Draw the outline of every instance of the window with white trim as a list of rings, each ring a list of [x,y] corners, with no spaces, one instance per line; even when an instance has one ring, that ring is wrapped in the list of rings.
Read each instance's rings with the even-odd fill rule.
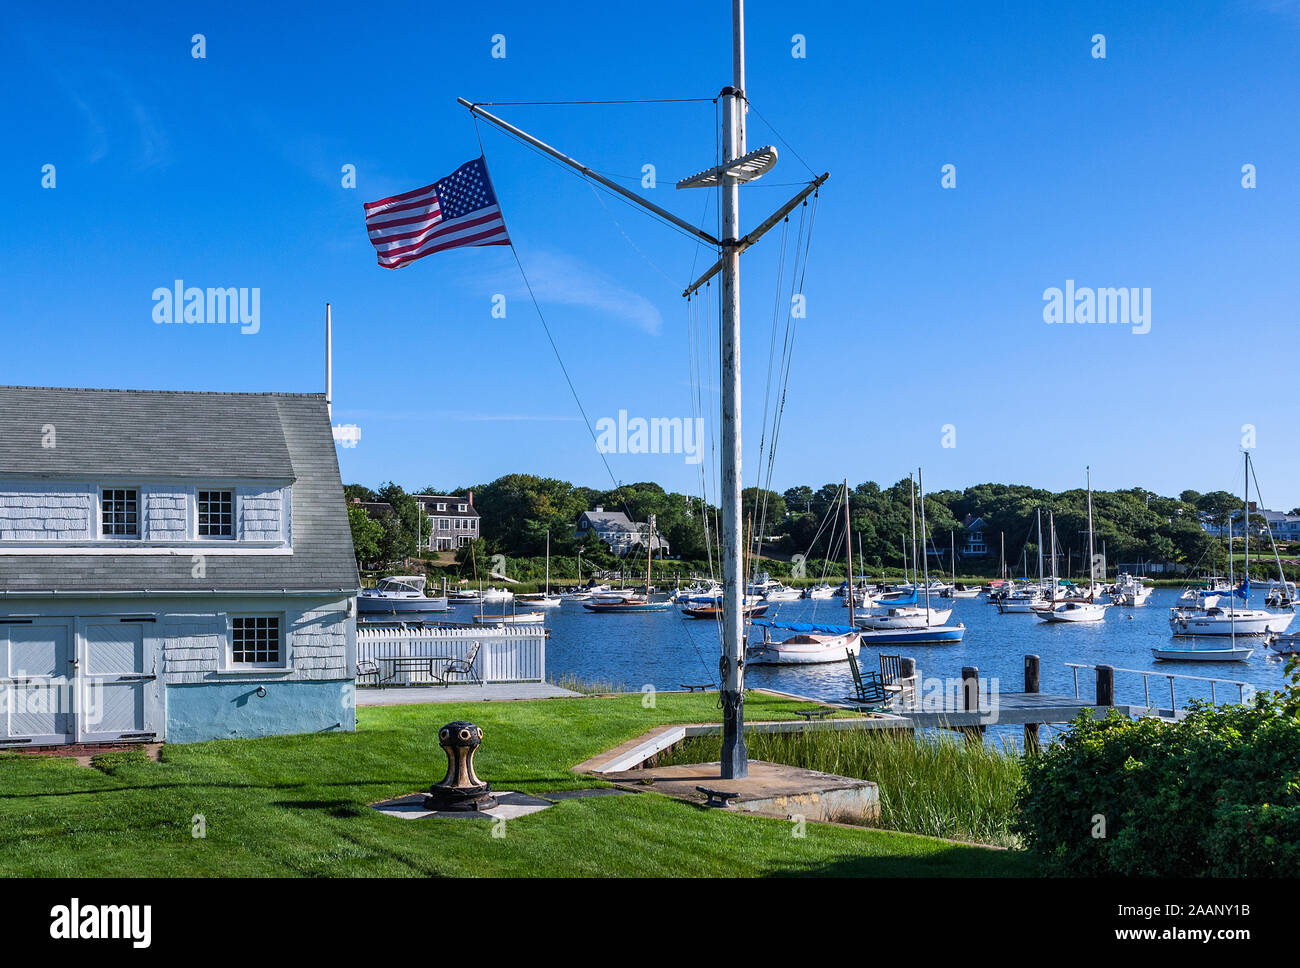
[[[468,507],[466,504],[459,504],[457,508],[458,512],[465,513]]]
[[[218,538],[234,538],[234,505],[233,492],[229,490],[198,490],[197,495],[197,533],[199,537]]]
[[[284,667],[281,636],[280,618],[276,616],[232,616],[231,621],[231,665],[249,667]]]
[[[441,512],[445,512],[447,505],[444,503],[436,503],[436,510]]]
[[[101,511],[102,533],[103,537],[117,537],[138,538],[140,533],[138,511],[139,506],[138,491],[134,489],[104,488],[101,492]]]

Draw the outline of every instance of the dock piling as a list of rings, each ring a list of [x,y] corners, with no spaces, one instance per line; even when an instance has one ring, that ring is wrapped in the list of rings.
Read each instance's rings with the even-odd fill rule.
[[[1027,694],[1031,693],[1036,694],[1040,691],[1040,656],[1033,654],[1024,656],[1024,690]],[[1040,725],[1036,723],[1025,723],[1024,728],[1024,741],[1023,745],[1025,753],[1037,753],[1040,748]]]
[[[964,710],[968,712],[979,712],[979,671],[977,667],[963,667],[962,671],[963,703]],[[965,734],[968,743],[981,742],[984,726],[965,726],[962,730]]]
[[[1114,667],[1110,665],[1097,665],[1096,670],[1096,706],[1114,706]]]

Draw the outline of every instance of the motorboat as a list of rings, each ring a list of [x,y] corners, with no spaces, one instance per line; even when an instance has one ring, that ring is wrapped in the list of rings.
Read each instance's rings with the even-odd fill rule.
[[[514,593],[507,589],[502,589],[490,587],[482,591],[479,601],[484,603],[493,604],[507,603],[514,599]]]
[[[1179,647],[1175,646],[1153,647],[1151,651],[1155,660],[1168,661],[1194,661],[1211,662],[1244,661],[1250,658],[1253,653],[1253,648],[1243,647],[1233,643],[1226,646],[1195,646]]]
[[[1297,591],[1295,583],[1288,580],[1279,580],[1275,579],[1270,584],[1265,596],[1265,605],[1269,607],[1283,608],[1290,607],[1297,602]]]
[[[785,602],[798,600],[803,596],[799,589],[786,586],[777,582],[777,585],[769,586],[763,597],[765,601],[772,602]]]
[[[357,600],[357,611],[359,616],[383,615],[403,615],[449,611],[448,597],[430,597],[425,595],[426,575],[410,576],[393,576],[381,579],[373,589],[362,590]]]
[[[524,625],[543,624],[546,615],[542,612],[528,612],[506,613],[495,615],[483,614],[475,615],[471,618],[475,624],[485,626]]]
[[[828,584],[820,584],[804,590],[804,596],[811,600],[828,600],[835,596],[835,589]]]
[[[804,665],[834,663],[847,661],[848,655],[858,652],[861,633],[856,628],[839,625],[824,625],[813,623],[780,623],[760,618],[752,623],[763,630],[762,642],[749,645],[746,651],[747,665]],[[774,641],[771,636],[771,629],[784,629],[797,633],[781,641]]]
[[[1151,586],[1146,585],[1141,578],[1122,572],[1110,592],[1111,603],[1121,606],[1134,607],[1145,605],[1153,590]]]
[[[1291,655],[1300,654],[1300,633],[1277,633],[1269,632],[1264,640],[1272,652],[1279,655]]]

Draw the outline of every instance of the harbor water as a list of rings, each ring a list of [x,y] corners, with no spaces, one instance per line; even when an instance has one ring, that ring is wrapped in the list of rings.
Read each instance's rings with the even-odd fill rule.
[[[1283,663],[1272,655],[1261,637],[1238,638],[1238,643],[1256,650],[1245,662],[1175,662],[1154,660],[1150,649],[1193,640],[1172,638],[1167,615],[1181,593],[1176,589],[1156,589],[1143,607],[1108,607],[1104,621],[1084,624],[1044,623],[1031,614],[1002,614],[984,599],[934,599],[935,606],[954,609],[949,624],[965,624],[964,640],[959,644],[895,647],[884,650],[913,657],[923,677],[959,679],[963,666],[975,666],[992,687],[1011,692],[1023,691],[1023,656],[1036,653],[1040,658],[1041,691],[1074,696],[1075,672],[1066,663],[1112,666],[1150,672],[1146,692],[1141,674],[1115,672],[1116,702],[1170,707],[1169,673],[1246,682],[1257,689],[1277,688],[1283,683]],[[628,690],[678,690],[685,684],[717,684],[721,632],[716,620],[688,619],[676,606],[665,612],[606,614],[589,613],[580,603],[566,600],[561,607],[546,610],[548,675],[554,679],[567,675]],[[799,667],[749,667],[746,685],[821,699],[841,699],[853,693],[848,663]],[[781,621],[847,623],[848,611],[841,598],[774,603],[765,617]],[[1211,683],[1177,678],[1173,692],[1179,708],[1190,698],[1211,698]],[[1078,669],[1078,694],[1089,701],[1095,696],[1095,671]],[[1218,702],[1238,701],[1239,689],[1221,682],[1213,688]],[[448,619],[468,622],[478,606],[456,606]],[[862,648],[862,668],[877,668],[876,649]],[[1196,644],[1225,644],[1227,640],[1200,638]],[[487,605],[489,614],[501,608]]]

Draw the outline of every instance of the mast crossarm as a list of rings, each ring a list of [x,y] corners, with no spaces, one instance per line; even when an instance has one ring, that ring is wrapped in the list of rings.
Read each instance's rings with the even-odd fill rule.
[[[817,177],[757,227],[743,237],[731,243],[720,243],[725,247],[734,247],[736,252],[743,252],[758,241],[764,234],[777,224],[799,205],[806,197],[818,189],[830,177],[828,172]],[[686,288],[682,293],[683,297],[688,297],[696,291],[721,270],[726,258],[725,254],[709,269]]]
[[[473,115],[480,117],[509,134],[535,147],[593,180],[650,211],[661,218],[716,247],[721,244],[716,238],[701,229],[602,175],[517,127],[486,111],[479,106],[463,98],[457,98],[458,103],[468,108]]]

